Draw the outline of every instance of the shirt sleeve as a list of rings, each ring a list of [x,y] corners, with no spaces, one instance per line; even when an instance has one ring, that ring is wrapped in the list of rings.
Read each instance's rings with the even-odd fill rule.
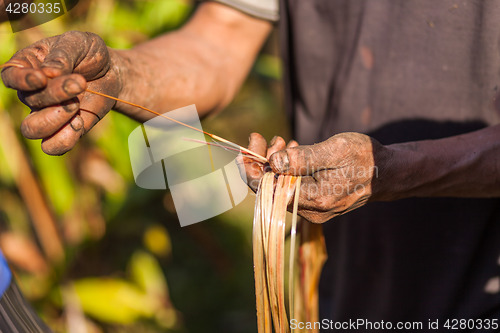
[[[231,7],[251,16],[261,19],[273,22],[277,22],[279,19],[279,0],[212,0],[214,1]]]

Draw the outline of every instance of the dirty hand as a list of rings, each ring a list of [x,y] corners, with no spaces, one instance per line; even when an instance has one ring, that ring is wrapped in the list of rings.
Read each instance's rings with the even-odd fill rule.
[[[312,222],[319,223],[325,222],[333,217],[346,213],[363,205],[381,190],[377,180],[379,165],[386,157],[386,148],[368,136],[358,133],[342,133],[334,136],[318,144],[307,146],[299,146],[294,140],[286,146],[285,141],[280,137],[275,137],[268,148],[265,138],[254,132],[250,138],[249,149],[268,158],[270,168],[277,174],[302,175],[302,181],[299,199],[299,215]],[[266,167],[248,158],[243,158],[248,184],[255,191],[264,172]]]
[[[121,84],[118,72],[106,45],[100,37],[94,34],[86,32],[71,31],[61,35],[41,40],[17,52],[8,62],[24,67],[6,67],[2,72],[2,78],[6,86],[17,90],[20,100],[30,108],[31,112],[24,120],[21,127],[22,134],[28,139],[42,139],[42,150],[46,153],[52,155],[61,155],[72,149],[82,135],[89,131],[113,106],[115,102],[102,97],[85,92],[86,88],[116,96],[120,90]]]

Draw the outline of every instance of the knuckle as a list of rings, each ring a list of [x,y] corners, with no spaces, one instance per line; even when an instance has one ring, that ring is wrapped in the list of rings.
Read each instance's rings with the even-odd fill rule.
[[[314,199],[314,204],[320,212],[321,211],[329,211],[331,208],[331,200],[327,197],[323,196],[319,196]]]
[[[29,115],[28,117],[23,120],[20,127],[21,133],[25,138],[30,139],[37,139],[39,138],[37,134],[38,131],[35,130],[32,125],[30,119],[31,119]]]
[[[85,32],[81,34],[84,34],[85,36],[85,37],[89,39],[98,43],[103,43],[104,45],[104,40],[98,35],[92,32]]]
[[[87,37],[89,33],[84,32],[76,30],[70,30],[72,31],[68,31],[60,35],[61,38],[69,38],[67,37],[74,38],[85,38]]]
[[[73,99],[72,100],[61,103],[62,104],[62,108],[68,113],[74,113],[79,110],[79,103]]]
[[[43,106],[43,98],[38,93],[32,94],[23,93],[19,94],[19,99],[26,105],[32,109],[38,109]]]

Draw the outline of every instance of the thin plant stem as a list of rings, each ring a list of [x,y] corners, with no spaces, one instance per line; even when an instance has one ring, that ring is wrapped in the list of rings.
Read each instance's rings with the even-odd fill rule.
[[[132,106],[146,111],[186,127],[204,134],[216,140],[227,144],[231,146],[239,149],[248,155],[252,155],[258,160],[263,163],[267,162],[266,158],[246,148],[236,144],[228,140],[214,134],[207,132],[203,130],[184,123],[175,119],[140,105],[127,101],[99,92],[90,89],[86,89],[85,91],[96,95],[110,99]],[[15,63],[10,62],[0,65],[0,68],[6,68],[10,67],[25,68],[23,65]]]

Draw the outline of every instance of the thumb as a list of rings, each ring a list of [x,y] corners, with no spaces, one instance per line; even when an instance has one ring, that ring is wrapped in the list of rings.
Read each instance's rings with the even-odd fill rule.
[[[287,174],[299,176],[311,175],[315,172],[320,170],[329,168],[331,161],[330,154],[327,150],[324,143],[320,143],[320,144],[300,146],[288,148],[277,152],[270,156],[269,163],[275,173],[283,174]]]
[[[50,45],[44,60],[41,66],[42,71],[49,77],[53,78],[58,76],[71,74],[78,61],[81,57],[81,49],[83,44],[79,32],[71,31],[55,37],[52,37],[52,45]]]
[[[363,134],[351,132],[346,132],[332,136],[327,140],[320,143],[308,146],[301,146],[291,147],[277,152],[269,158],[270,165],[274,172],[283,174],[300,175],[311,175],[319,170],[338,168],[344,168],[355,163],[365,165],[367,162],[369,165],[373,164],[373,145],[381,146],[380,144],[368,136]]]
[[[81,74],[87,79],[94,79],[103,75],[107,68],[104,64],[109,65],[109,55],[105,45],[100,37],[92,33],[76,31],[71,31],[58,36],[54,37],[47,54],[41,66],[43,72],[49,77],[55,77],[70,74],[74,72]],[[84,62],[87,58],[91,61]]]

